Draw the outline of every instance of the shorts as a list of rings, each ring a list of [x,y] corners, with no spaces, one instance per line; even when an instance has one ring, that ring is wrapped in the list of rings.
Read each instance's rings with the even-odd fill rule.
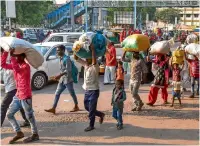
[[[175,97],[180,98],[181,96],[181,92],[177,92],[173,90],[172,91],[172,96]]]

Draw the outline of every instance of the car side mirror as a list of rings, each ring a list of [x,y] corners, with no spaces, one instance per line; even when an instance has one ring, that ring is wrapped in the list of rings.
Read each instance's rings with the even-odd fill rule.
[[[58,58],[55,56],[50,56],[49,55],[48,60],[54,60]]]

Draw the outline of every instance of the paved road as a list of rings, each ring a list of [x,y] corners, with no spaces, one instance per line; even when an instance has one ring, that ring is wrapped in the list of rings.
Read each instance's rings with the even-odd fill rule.
[[[101,126],[98,122],[98,117],[95,124],[96,130],[86,133],[85,134],[84,129],[88,124],[88,120],[87,113],[84,109],[83,101],[84,97],[84,92],[81,86],[83,81],[81,79],[79,84],[74,85],[78,98],[79,104],[81,111],[77,113],[69,113],[73,106],[73,101],[66,90],[61,97],[58,106],[56,115],[54,115],[44,112],[44,109],[50,108],[53,102],[56,85],[55,83],[51,83],[42,90],[33,92],[33,107],[35,111],[40,137],[40,141],[33,143],[35,145],[50,145],[54,144],[58,145],[79,144],[144,144],[178,144],[197,145],[199,141],[198,133],[199,123],[199,102],[198,98],[190,99],[185,96],[182,100],[184,106],[181,109],[176,106],[172,108],[168,106],[162,106],[162,100],[159,95],[157,103],[152,107],[144,106],[143,111],[139,112],[131,112],[132,102],[132,98],[128,88],[128,76],[126,76],[125,84],[127,95],[127,100],[125,101],[124,116],[123,115],[124,123],[124,129],[120,131],[117,130],[115,126],[116,122],[111,115],[112,108],[110,104],[113,86],[109,85],[105,86],[103,84],[103,75],[100,79],[101,92],[98,104],[98,109],[106,113],[105,121]],[[7,144],[9,140],[14,134],[12,129],[7,119],[1,129],[1,144]],[[150,85],[142,85],[140,89],[140,95],[143,101],[146,103]],[[24,128],[22,129],[27,137],[30,133],[30,128]],[[22,120],[19,114],[16,115],[17,119],[21,122]],[[171,89],[169,89],[169,101],[171,97]],[[21,139],[17,144],[23,145]]]

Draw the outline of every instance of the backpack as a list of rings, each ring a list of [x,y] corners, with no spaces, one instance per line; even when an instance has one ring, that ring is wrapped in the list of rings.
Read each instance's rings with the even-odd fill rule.
[[[74,63],[70,58],[68,55],[67,58],[71,61],[72,69],[72,75],[73,81],[74,83],[78,83],[78,72],[79,74],[78,69]],[[66,62],[65,63],[66,65]]]

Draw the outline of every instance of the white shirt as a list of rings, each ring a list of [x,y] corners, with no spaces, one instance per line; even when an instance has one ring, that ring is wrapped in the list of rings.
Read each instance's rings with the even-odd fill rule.
[[[96,65],[86,66],[84,68],[84,82],[83,86],[82,86],[84,90],[98,90],[99,88],[99,66],[97,63]]]
[[[1,76],[1,80],[3,80],[5,87],[5,93],[7,93],[15,89],[16,89],[16,83],[15,85],[14,75],[12,70],[8,70],[1,68],[0,72]]]

